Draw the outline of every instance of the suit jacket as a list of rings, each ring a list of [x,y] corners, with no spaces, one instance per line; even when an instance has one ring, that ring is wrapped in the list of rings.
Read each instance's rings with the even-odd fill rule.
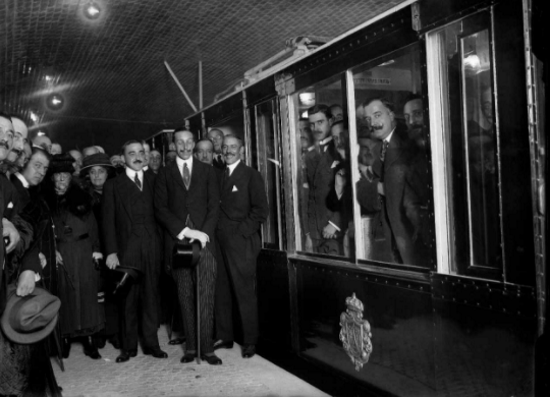
[[[218,181],[214,168],[193,158],[192,170],[189,191],[185,187],[182,176],[175,161],[160,170],[156,178],[154,203],[156,218],[164,230],[164,248],[166,264],[171,267],[172,259],[172,251],[177,239],[177,235],[187,226],[186,222],[188,215],[195,229],[206,233],[210,238],[210,243],[214,242],[216,226],[219,214],[219,194]]]
[[[226,166],[226,165],[225,161],[221,160],[221,161],[216,157],[219,155],[215,154],[214,153],[213,162],[213,166],[217,168],[218,169],[224,170]]]
[[[258,232],[262,223],[266,221],[268,214],[268,204],[265,187],[261,174],[256,170],[246,165],[241,161],[236,167],[231,175],[227,178],[222,178],[220,190],[221,194],[220,211],[220,220],[218,224],[218,228],[222,229],[230,227],[234,228],[235,232],[247,237],[252,235]]]
[[[106,256],[116,252],[122,266],[134,267],[140,270],[145,266],[160,266],[160,233],[154,217],[154,184],[153,177],[148,173],[144,171],[143,192],[139,190],[133,181],[124,173],[118,175],[105,183],[102,200],[102,229],[104,237],[104,247]],[[134,210],[135,201],[143,198],[145,205],[145,212],[137,216]],[[145,264],[141,254],[144,246],[150,253],[149,258]],[[136,234],[138,230],[142,234]]]
[[[373,150],[376,154],[373,166],[373,171],[377,177],[384,176],[385,208],[389,221],[389,225],[402,260],[406,264],[419,265],[421,260],[416,240],[420,226],[418,222],[421,217],[419,213],[425,204],[419,194],[416,180],[414,176],[417,171],[418,161],[417,163],[418,150],[415,144],[408,138],[406,129],[398,124],[393,134],[386,153],[383,165],[379,156],[382,145],[381,141],[376,144]]]
[[[306,154],[306,174],[309,191],[308,204],[308,213],[307,217],[308,223],[306,233],[310,233],[310,238],[321,239],[323,229],[330,221],[340,228],[342,225],[339,212],[328,209],[327,201],[329,194],[334,188],[334,178],[335,172],[333,167],[336,157],[332,148],[332,141],[324,147],[321,153],[316,150],[312,150]]]

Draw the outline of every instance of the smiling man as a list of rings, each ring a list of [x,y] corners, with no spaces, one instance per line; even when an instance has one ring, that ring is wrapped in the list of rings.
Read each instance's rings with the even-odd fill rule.
[[[154,195],[154,176],[142,171],[145,155],[142,143],[136,140],[130,140],[123,145],[122,152],[126,166],[125,172],[105,182],[102,205],[102,218],[107,268],[114,269],[120,266],[126,269],[131,268],[140,273],[141,277],[139,284],[132,284],[123,300],[122,321],[122,350],[115,362],[125,362],[137,355],[138,339],[138,317],[143,338],[143,353],[158,358],[166,358],[167,354],[160,349],[157,333],[158,319],[157,303],[159,278],[161,269],[160,234],[155,220],[153,199]]]
[[[193,275],[193,269],[188,267],[178,268],[173,265],[172,253],[177,241],[185,239],[200,241],[202,248],[198,264],[200,284],[199,286],[201,307],[200,320],[200,346],[202,358],[212,365],[219,365],[223,363],[214,353],[213,342],[214,300],[217,266],[215,258],[214,235],[219,212],[219,190],[214,168],[196,159],[193,155],[195,144],[194,134],[184,129],[176,129],[174,136],[177,156],[176,161],[166,165],[159,173],[156,180],[155,203],[157,219],[164,229],[165,257],[176,283],[185,326],[186,346],[185,353],[180,362],[187,363],[194,361],[197,356],[195,298],[195,281]]]

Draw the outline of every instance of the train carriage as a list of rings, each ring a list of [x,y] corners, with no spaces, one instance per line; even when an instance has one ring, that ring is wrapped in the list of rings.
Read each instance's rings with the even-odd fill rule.
[[[292,351],[301,359],[319,366],[376,395],[459,396],[482,395],[532,395],[535,391],[535,345],[545,328],[546,257],[545,178],[545,104],[542,60],[532,52],[531,1],[423,0],[404,2],[305,55],[253,71],[234,90],[211,105],[186,118],[187,128],[202,138],[213,128],[245,137],[247,163],[262,172],[270,206],[269,220],[262,226],[263,249],[258,260],[257,276],[262,344]],[[315,125],[311,131],[308,110],[323,104],[333,109],[331,124],[341,123],[340,133],[334,133],[333,155],[318,179],[308,168],[316,152]],[[402,136],[402,146],[387,153],[392,162],[380,176],[380,140],[376,138],[376,115],[367,108],[383,99],[391,111],[396,136]],[[169,131],[152,138],[153,146],[167,148]],[[337,198],[331,205],[315,197],[317,192]],[[324,208],[339,219],[327,221]]]

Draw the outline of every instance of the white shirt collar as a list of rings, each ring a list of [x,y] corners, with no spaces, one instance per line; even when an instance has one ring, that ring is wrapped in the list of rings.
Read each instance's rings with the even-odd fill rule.
[[[390,133],[383,141],[387,141],[388,143],[392,141],[391,140],[393,134],[395,130],[395,127]]]
[[[20,180],[24,188],[28,189],[30,186],[30,185],[24,176],[18,172],[17,171],[14,175]]]
[[[149,169],[149,166],[145,166],[145,168],[144,166],[142,170],[145,172]]]
[[[240,162],[241,161],[240,159],[238,160],[234,163],[230,165],[227,165],[227,167],[229,170],[229,175],[231,175],[237,166]]]
[[[136,171],[128,167],[126,167],[125,170],[127,176],[133,181],[134,181],[136,173],[137,174],[140,181],[143,185],[143,170],[139,171]]]

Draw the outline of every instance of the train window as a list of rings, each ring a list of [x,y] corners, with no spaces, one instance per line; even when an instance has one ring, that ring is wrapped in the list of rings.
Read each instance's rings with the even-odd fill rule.
[[[299,140],[297,157],[300,161],[297,182],[299,206],[299,220],[301,228],[301,240],[298,245],[303,251],[321,254],[350,257],[354,256],[350,240],[353,228],[348,227],[353,224],[353,210],[350,204],[351,194],[345,182],[349,174],[349,154],[348,133],[343,78],[342,74],[330,79],[306,88],[294,95],[295,107],[299,113],[297,129]]]
[[[444,119],[442,135],[447,170],[446,189],[448,193],[449,241],[450,262],[448,272],[489,277],[499,275],[502,265],[499,190],[498,191],[497,128],[494,97],[491,25],[489,12],[481,12],[427,35],[433,61],[441,60],[435,75],[442,93],[441,112]]]
[[[270,100],[254,106],[255,114],[255,122],[257,142],[257,156],[252,157],[256,159],[258,170],[262,173],[266,186],[267,194],[269,205],[269,215],[267,221],[262,226],[264,248],[282,249],[281,242],[280,213],[281,215],[280,200],[281,193],[280,180],[280,170],[281,164],[279,150],[279,132],[277,122],[277,118],[275,113],[277,108],[276,100]],[[256,152],[253,148],[252,153]]]
[[[357,235],[361,237],[362,249],[358,250],[365,260],[383,262],[391,265],[433,268],[434,257],[433,231],[434,227],[430,203],[433,199],[428,157],[426,125],[429,117],[424,112],[420,71],[420,55],[419,46],[415,45],[353,70],[357,132],[359,179],[355,184],[355,199],[359,205],[361,217]]]

